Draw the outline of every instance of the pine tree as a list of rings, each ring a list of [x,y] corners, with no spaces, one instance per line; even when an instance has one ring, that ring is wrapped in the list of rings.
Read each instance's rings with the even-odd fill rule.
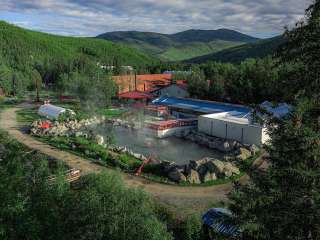
[[[283,63],[302,64],[304,68],[299,70],[301,74],[297,73],[297,81],[291,84],[290,88],[295,88],[297,91],[297,96],[303,95],[308,96],[313,95],[319,97],[320,87],[320,63],[319,59],[320,53],[320,0],[314,0],[313,4],[307,9],[305,19],[297,23],[295,28],[292,30],[286,30],[285,35],[287,42],[278,52],[278,56]]]
[[[250,174],[251,182],[249,185],[237,187],[231,197],[232,203],[232,209],[238,218],[244,232],[244,239],[320,239],[320,233],[320,133],[318,124],[310,124],[313,118],[313,114],[316,107],[315,103],[306,100],[302,102],[297,106],[297,110],[291,115],[289,119],[279,121],[270,128],[272,140],[270,145],[267,149],[270,155],[270,159],[271,165],[267,171],[254,171]]]
[[[294,86],[287,82],[288,91],[296,93],[295,109],[286,119],[272,120],[268,123],[271,139],[269,144],[266,148],[269,154],[270,166],[266,171],[255,170],[250,173],[250,184],[243,186],[237,186],[230,197],[232,202],[231,207],[243,232],[242,239],[271,239],[275,240],[296,239],[320,239],[320,105],[319,96],[320,62],[319,58],[320,44],[320,0],[315,0],[306,13],[306,19],[302,22],[298,23],[295,29],[285,32],[289,40],[279,53],[278,57],[285,63],[294,64],[301,64],[305,67],[300,69],[299,76],[303,76],[298,87]]]

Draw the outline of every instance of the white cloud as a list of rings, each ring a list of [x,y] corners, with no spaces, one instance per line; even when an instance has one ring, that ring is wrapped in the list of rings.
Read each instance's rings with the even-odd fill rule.
[[[69,35],[84,35],[91,36],[108,31],[125,30],[153,31],[167,33],[172,33],[193,28],[206,29],[229,28],[251,34],[276,33],[281,33],[285,25],[292,25],[304,15],[304,10],[312,2],[310,0],[223,0],[117,0],[17,0],[2,0],[3,4],[0,4],[0,11],[5,12],[23,13],[32,28],[32,16],[36,14],[42,17],[41,22],[37,21],[37,27],[44,31],[59,33],[63,33]]]

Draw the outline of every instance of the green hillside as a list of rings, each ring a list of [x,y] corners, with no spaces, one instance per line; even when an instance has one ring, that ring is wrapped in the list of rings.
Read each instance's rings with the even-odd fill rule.
[[[190,30],[174,34],[164,34],[149,32],[126,31],[122,32],[112,32],[99,35],[97,38],[105,39],[108,40],[138,49],[163,60],[172,61],[180,61],[217,52],[229,48],[257,41],[258,39],[238,32],[226,29],[221,29],[217,30]]]
[[[115,44],[111,42],[90,38],[68,37],[59,36],[23,29],[7,23],[3,21],[0,21],[0,56],[6,64],[13,68],[23,69],[24,65],[35,62],[40,63],[46,62],[44,61],[65,63],[72,62],[79,58],[84,57],[91,61],[98,62],[110,65],[115,64],[131,65],[136,66],[153,63],[157,61],[156,60],[145,54],[138,52],[137,50]]]
[[[202,56],[207,54],[210,53],[214,53],[220,51],[221,49],[225,49],[244,44],[241,42],[234,42],[230,41],[216,40],[217,41],[212,41],[207,43],[197,42],[191,43],[184,46],[172,47],[167,49],[163,52],[159,54],[160,58],[164,59],[168,59],[172,61],[180,61],[198,56]]]
[[[262,58],[273,54],[276,50],[284,41],[283,36],[279,36],[272,38],[258,41],[254,43],[251,43],[223,50],[215,53],[194,58],[186,61],[192,63],[203,63],[209,61],[231,62],[236,63],[240,62],[248,58]]]

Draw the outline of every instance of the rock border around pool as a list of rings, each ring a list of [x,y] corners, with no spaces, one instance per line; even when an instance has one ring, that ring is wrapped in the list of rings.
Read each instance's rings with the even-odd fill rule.
[[[236,141],[222,139],[205,135],[194,130],[181,137],[187,140],[192,141],[224,153],[224,161],[208,157],[195,161],[190,161],[189,164],[179,165],[173,162],[160,161],[157,165],[157,174],[170,180],[176,183],[180,183],[199,184],[214,181],[220,179],[228,179],[241,174],[239,167],[243,161],[255,155],[260,149],[254,145],[243,145]],[[142,161],[148,160],[146,156],[136,153],[125,147],[117,146],[110,147],[105,144],[103,136],[94,134],[90,131],[90,127],[97,125],[108,123],[117,126],[134,129],[134,125],[126,121],[118,119],[108,119],[103,117],[95,117],[78,121],[76,120],[63,121],[63,122],[56,121],[52,123],[49,128],[43,128],[43,121],[39,120],[32,122],[30,130],[30,134],[34,136],[61,137],[83,137],[92,141],[97,144],[106,148],[106,151],[111,151],[119,153],[124,153]]]

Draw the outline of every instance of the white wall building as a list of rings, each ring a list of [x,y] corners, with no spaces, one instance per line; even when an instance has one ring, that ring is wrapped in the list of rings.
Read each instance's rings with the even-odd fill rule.
[[[232,139],[244,144],[254,144],[260,146],[266,142],[269,138],[265,127],[259,124],[253,124],[251,121],[250,113],[245,115],[244,113],[233,111],[227,112],[213,114],[203,115],[198,117],[198,131],[202,132],[208,135],[226,139]]]

